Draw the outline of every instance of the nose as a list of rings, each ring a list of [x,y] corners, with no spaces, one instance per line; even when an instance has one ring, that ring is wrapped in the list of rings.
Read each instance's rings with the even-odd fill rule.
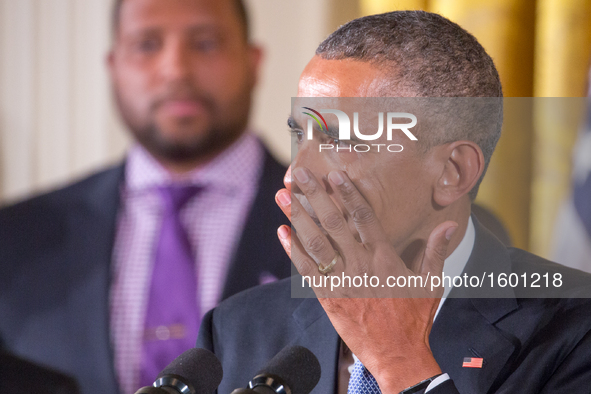
[[[182,81],[186,80],[190,76],[192,65],[189,50],[183,40],[170,38],[165,44],[164,50],[162,52],[160,62],[160,69],[162,77],[169,82]]]

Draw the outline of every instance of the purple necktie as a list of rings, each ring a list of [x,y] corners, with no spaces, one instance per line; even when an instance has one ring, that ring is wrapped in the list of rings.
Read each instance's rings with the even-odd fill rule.
[[[199,189],[194,186],[170,186],[159,190],[163,204],[162,225],[156,249],[146,315],[140,369],[140,386],[151,386],[159,372],[180,354],[195,345],[198,332],[200,315],[197,300],[197,283],[195,271],[195,262],[187,234],[180,220],[179,212],[183,206]]]

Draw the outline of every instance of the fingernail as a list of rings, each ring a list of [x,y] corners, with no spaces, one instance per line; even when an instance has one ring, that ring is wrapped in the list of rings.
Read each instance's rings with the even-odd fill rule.
[[[336,185],[342,185],[345,181],[344,177],[343,176],[340,171],[333,171],[329,173],[329,177],[330,181],[334,183]]]
[[[291,203],[291,198],[290,194],[286,192],[281,192],[283,193],[279,193],[277,197],[282,206],[289,206]]]
[[[452,227],[447,230],[446,231],[445,236],[448,241],[449,241],[457,229],[457,226],[453,227]]]
[[[302,168],[296,168],[292,173],[299,182],[303,183],[307,183],[310,179],[308,175],[306,170]]]
[[[289,234],[289,232],[286,226],[280,226],[278,230],[278,234],[281,239],[287,239]]]

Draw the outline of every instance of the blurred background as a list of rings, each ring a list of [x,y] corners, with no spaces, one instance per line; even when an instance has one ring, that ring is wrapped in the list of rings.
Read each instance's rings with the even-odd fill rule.
[[[129,141],[112,103],[104,59],[110,43],[110,22],[111,2],[103,0],[0,0],[0,205],[62,185],[105,166],[121,161]],[[321,40],[338,26],[355,17],[398,9],[420,9],[439,13],[456,22],[476,36],[494,60],[500,73],[506,97],[582,97],[586,96],[591,44],[591,0],[267,0],[247,0],[254,40],[265,47],[265,59],[251,122],[279,159],[287,163],[290,157],[290,142],[286,122],[300,73]],[[571,193],[572,154],[584,111],[582,100],[540,100],[525,107],[510,105],[505,116],[521,118],[518,129],[502,137],[477,201],[497,214],[507,227],[515,245],[546,257],[550,257],[553,231],[561,204]]]

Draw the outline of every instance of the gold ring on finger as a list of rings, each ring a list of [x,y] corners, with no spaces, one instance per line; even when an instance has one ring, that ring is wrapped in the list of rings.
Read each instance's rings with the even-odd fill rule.
[[[332,271],[332,269],[336,264],[339,254],[336,250],[335,252],[335,256],[332,260],[327,266],[323,266],[322,264],[319,264],[318,267],[319,272],[323,274],[324,275],[326,275]]]

